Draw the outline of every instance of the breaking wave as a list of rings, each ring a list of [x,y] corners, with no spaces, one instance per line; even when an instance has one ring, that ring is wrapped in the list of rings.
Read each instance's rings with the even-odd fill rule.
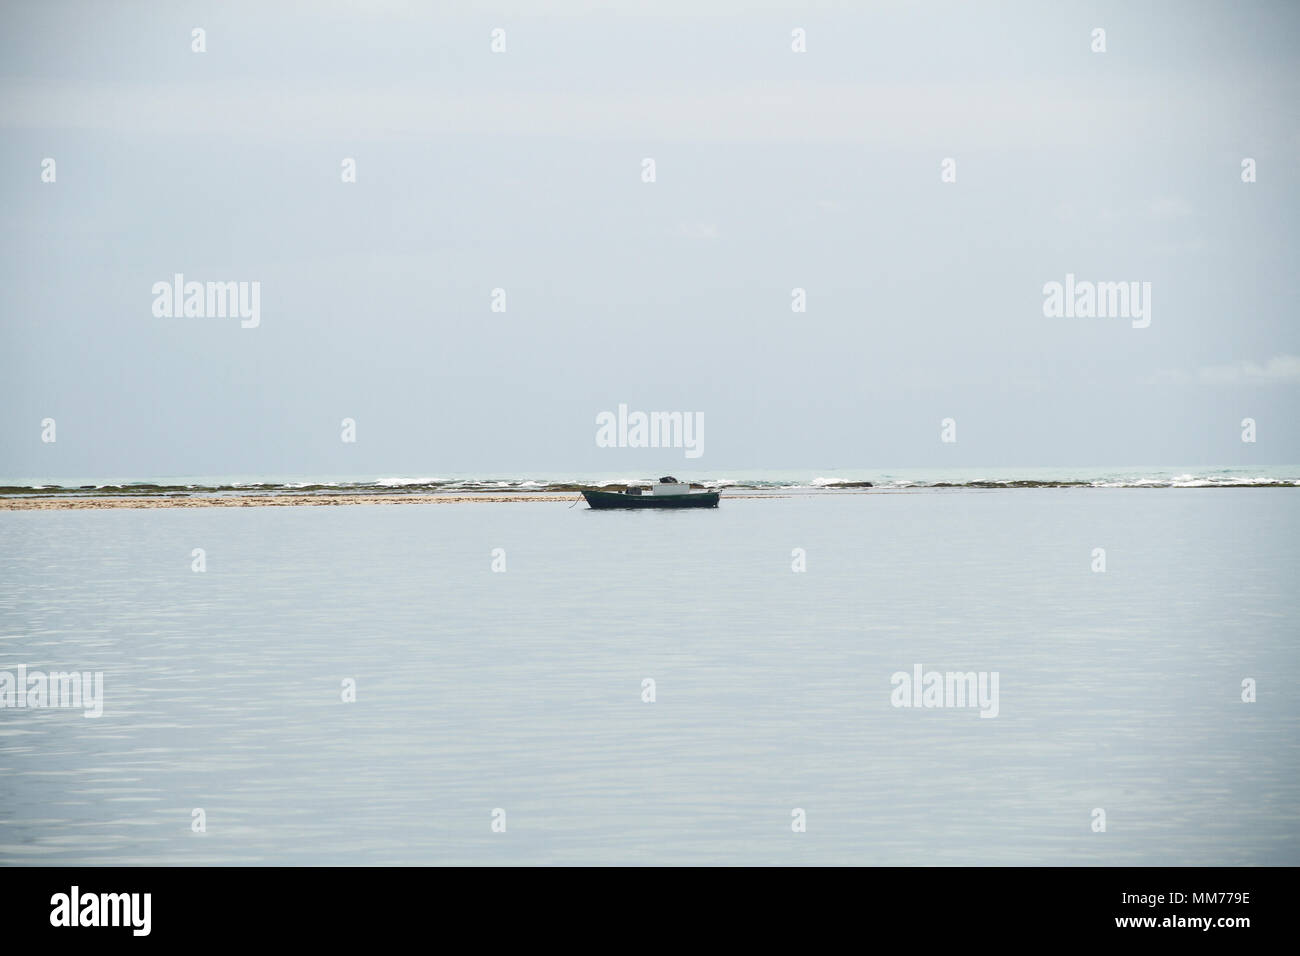
[[[584,489],[654,483],[658,478],[647,476],[594,477],[563,479],[529,477],[452,478],[396,476],[362,480],[206,481],[183,482],[147,481],[93,484],[15,483],[0,485],[0,496],[46,497],[51,496],[94,497],[248,495],[409,495],[493,493],[575,493]],[[1228,469],[1200,474],[1141,472],[1080,476],[986,477],[973,472],[960,476],[917,473],[916,477],[886,474],[845,477],[795,477],[744,476],[692,480],[692,488],[764,492],[823,494],[950,489],[993,490],[1059,488],[1247,488],[1300,486],[1300,469],[1272,469],[1286,474],[1262,474]]]

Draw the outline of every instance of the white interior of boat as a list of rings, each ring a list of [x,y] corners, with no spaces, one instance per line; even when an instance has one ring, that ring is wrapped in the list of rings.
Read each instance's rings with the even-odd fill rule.
[[[669,496],[687,494],[690,490],[690,485],[686,483],[659,483],[652,486],[652,495],[657,496]]]

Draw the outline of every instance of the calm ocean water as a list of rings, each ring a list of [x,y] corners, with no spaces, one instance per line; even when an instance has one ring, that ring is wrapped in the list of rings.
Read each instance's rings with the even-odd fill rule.
[[[1298,649],[1300,494],[1290,489],[1065,489],[902,491],[724,501],[718,511],[599,513],[548,502],[294,508],[0,512],[0,667],[104,672],[104,716],[88,720],[77,710],[0,710],[0,863],[327,863],[1300,864],[1300,657]],[[999,672],[999,713],[891,707],[891,673],[924,669]],[[1258,681],[1258,702],[1241,702],[1242,679]],[[191,571],[191,549],[206,549],[207,572]],[[792,809],[806,811],[807,833],[791,832]],[[506,810],[506,833],[491,832],[493,808]],[[1093,808],[1105,809],[1107,832],[1091,832]],[[791,571],[793,548],[806,550],[807,572]],[[1106,573],[1092,572],[1093,548],[1106,549]],[[191,832],[193,809],[205,810],[207,833]],[[505,549],[506,572],[492,572],[492,549]],[[340,701],[345,678],[356,680],[357,701]],[[656,701],[642,702],[643,679],[655,680]]]

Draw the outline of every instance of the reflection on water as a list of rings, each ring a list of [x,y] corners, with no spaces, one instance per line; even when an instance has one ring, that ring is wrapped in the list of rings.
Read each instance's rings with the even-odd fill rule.
[[[714,512],[598,513],[547,502],[309,508],[0,513],[0,667],[104,672],[104,715],[95,721],[72,709],[0,710],[0,863],[445,863],[1300,864],[1293,810],[1300,801],[1295,610],[1300,496],[1286,489],[1184,491],[1055,489],[732,500]],[[988,721],[972,710],[891,708],[891,673],[924,669],[1000,672],[1000,715]],[[1258,680],[1259,702],[1241,703],[1241,681]],[[791,832],[791,809],[806,810],[807,833]],[[1090,831],[1093,808],[1106,809],[1107,833]],[[492,573],[492,548],[505,548],[507,572]],[[1107,572],[1090,571],[1095,547],[1106,548]],[[807,572],[791,572],[793,548],[806,550]],[[192,549],[205,549],[207,572],[191,572]],[[506,810],[506,833],[491,831],[493,808]],[[341,702],[344,680],[356,681],[356,702]],[[194,809],[205,811],[206,833],[191,831]],[[655,702],[642,702],[643,679],[655,680]]]

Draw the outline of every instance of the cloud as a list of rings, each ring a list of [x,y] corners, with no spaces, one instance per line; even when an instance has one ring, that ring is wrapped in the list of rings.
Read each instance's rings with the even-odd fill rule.
[[[1181,220],[1193,216],[1195,212],[1193,205],[1185,198],[1174,196],[1167,196],[1148,200],[1146,207],[1147,214],[1150,218],[1163,221]]]
[[[415,88],[390,75],[376,76],[373,87],[282,85],[269,97],[264,84],[237,78],[185,83],[62,82],[0,77],[0,129],[62,129],[128,131],[152,135],[215,134],[252,141],[310,136],[428,136],[433,135],[576,136],[600,140],[720,143],[864,144],[930,150],[939,155],[956,139],[972,150],[1040,147],[1046,141],[1062,146],[1091,146],[1099,136],[1116,138],[1148,125],[1152,102],[1101,90],[1083,94],[1008,84],[793,84],[704,90],[688,88],[636,91],[496,89],[486,86]],[[1080,115],[1107,117],[1103,132],[1075,120]]]
[[[1142,380],[1143,384],[1174,385],[1196,384],[1217,386],[1256,385],[1277,385],[1300,384],[1300,356],[1279,355],[1270,359],[1262,365],[1250,360],[1241,360],[1223,365],[1204,367],[1194,372],[1178,370],[1160,370]]]
[[[702,240],[710,240],[719,238],[720,233],[717,224],[698,222],[696,223],[680,223],[674,233],[680,237]]]

